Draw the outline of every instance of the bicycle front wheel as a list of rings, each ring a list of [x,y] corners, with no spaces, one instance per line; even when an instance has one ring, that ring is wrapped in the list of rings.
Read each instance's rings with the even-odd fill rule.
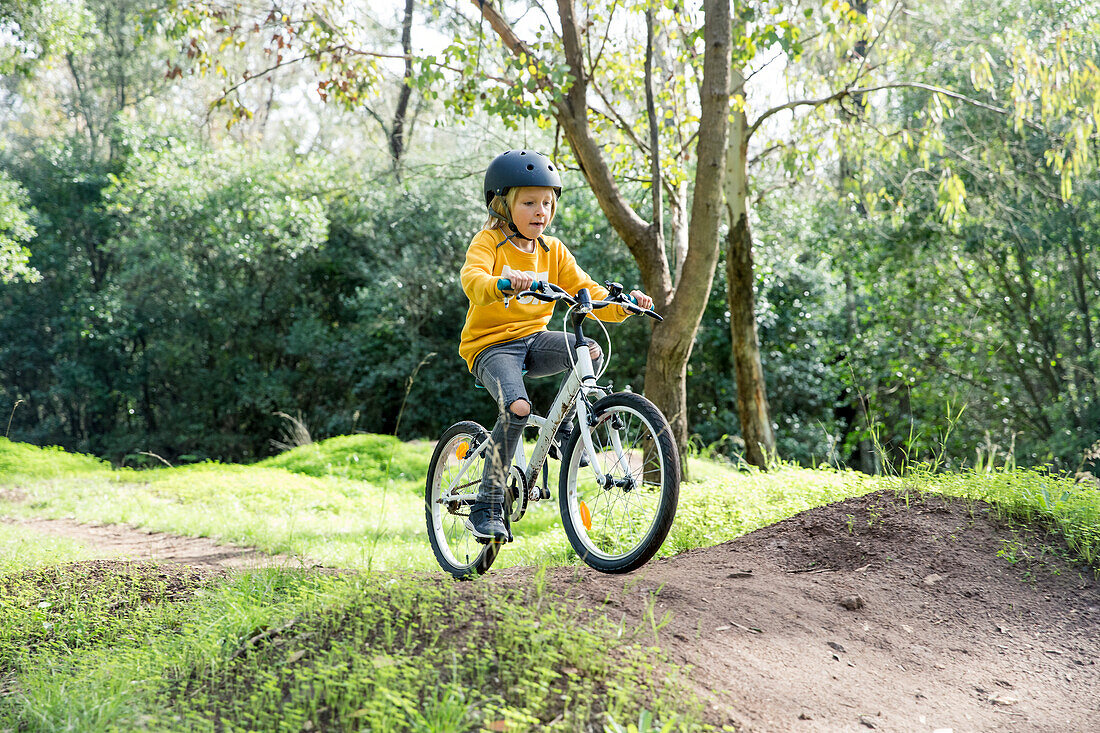
[[[678,453],[667,421],[657,407],[639,394],[619,393],[605,397],[594,404],[592,410],[595,420],[591,435],[595,455],[587,456],[581,438],[582,426],[578,425],[565,449],[559,482],[559,502],[562,521],[570,543],[585,563],[602,572],[613,573],[629,572],[643,565],[657,552],[670,530],[676,511],[681,476]],[[585,456],[591,466],[580,466]]]
[[[499,552],[500,543],[480,543],[467,528],[465,523],[477,494],[485,463],[484,452],[478,453],[477,448],[489,440],[489,432],[476,422],[465,421],[453,425],[445,431],[437,444],[428,468],[425,499],[426,518],[429,540],[436,558],[442,568],[457,578],[473,577],[487,572]]]

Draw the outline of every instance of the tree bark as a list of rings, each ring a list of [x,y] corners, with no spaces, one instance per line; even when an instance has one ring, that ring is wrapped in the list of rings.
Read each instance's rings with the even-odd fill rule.
[[[729,110],[730,68],[732,42],[728,0],[708,0],[704,3],[705,21],[704,39],[705,43],[704,72],[700,90],[701,105],[696,169],[687,250],[683,263],[680,282],[671,301],[664,308],[665,320],[654,328],[647,359],[645,392],[666,414],[681,452],[681,458],[685,472],[688,435],[686,388],[687,366],[701,318],[709,297],[719,253],[718,231],[721,218],[721,204],[728,139],[727,115]]]
[[[752,465],[765,469],[776,452],[775,437],[772,429],[756,324],[752,240],[748,217],[747,153],[749,134],[746,116],[743,109],[730,111],[728,152],[726,159],[726,203],[729,215],[730,227],[727,238],[727,299],[730,315],[731,350],[736,378],[738,415],[745,447],[745,459]],[[744,78],[739,69],[733,69],[734,89],[743,86]]]
[[[670,217],[668,238],[671,246],[673,273],[673,287],[678,288],[682,278],[683,264],[687,254],[689,225],[687,216],[688,210],[688,193],[686,181],[682,181],[672,187],[668,198]]]
[[[402,28],[402,48],[405,58],[405,69],[394,115],[394,119],[389,138],[393,169],[400,181],[401,163],[404,151],[406,139],[405,128],[409,102],[412,90],[411,84],[413,72],[411,33],[415,0],[406,0]]]

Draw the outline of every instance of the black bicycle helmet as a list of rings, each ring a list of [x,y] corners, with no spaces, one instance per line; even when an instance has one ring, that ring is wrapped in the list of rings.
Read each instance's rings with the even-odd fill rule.
[[[562,191],[561,179],[556,167],[546,155],[532,150],[509,150],[497,156],[489,165],[486,171],[484,185],[485,204],[494,216],[499,216],[489,205],[495,196],[504,196],[511,187],[548,187],[554,190],[556,196],[560,198]]]

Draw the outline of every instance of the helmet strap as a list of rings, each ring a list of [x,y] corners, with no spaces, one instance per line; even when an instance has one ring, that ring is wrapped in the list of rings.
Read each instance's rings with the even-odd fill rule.
[[[486,207],[491,216],[509,225],[513,224],[512,223],[509,216],[507,217],[501,214],[490,206]]]
[[[507,221],[507,228],[513,233],[507,236],[507,238],[510,239],[514,238],[519,239],[526,241],[532,241],[525,237],[518,231],[518,227],[511,221]]]

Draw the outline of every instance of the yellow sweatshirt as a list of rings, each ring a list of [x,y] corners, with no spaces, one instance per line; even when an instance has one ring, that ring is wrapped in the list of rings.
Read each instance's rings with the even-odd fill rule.
[[[545,303],[531,297],[520,299],[512,298],[506,309],[505,297],[496,286],[505,264],[515,270],[532,273],[536,280],[553,283],[574,295],[582,288],[587,288],[593,300],[603,299],[609,292],[580,269],[572,255],[560,240],[545,235],[542,239],[545,245],[536,242],[534,252],[528,254],[506,239],[502,229],[480,230],[470,243],[460,275],[461,284],[470,302],[465,324],[461,334],[460,353],[471,369],[478,354],[488,346],[524,337],[545,329],[552,316],[555,303]],[[610,306],[593,312],[602,321],[621,322],[630,315],[621,306]]]

